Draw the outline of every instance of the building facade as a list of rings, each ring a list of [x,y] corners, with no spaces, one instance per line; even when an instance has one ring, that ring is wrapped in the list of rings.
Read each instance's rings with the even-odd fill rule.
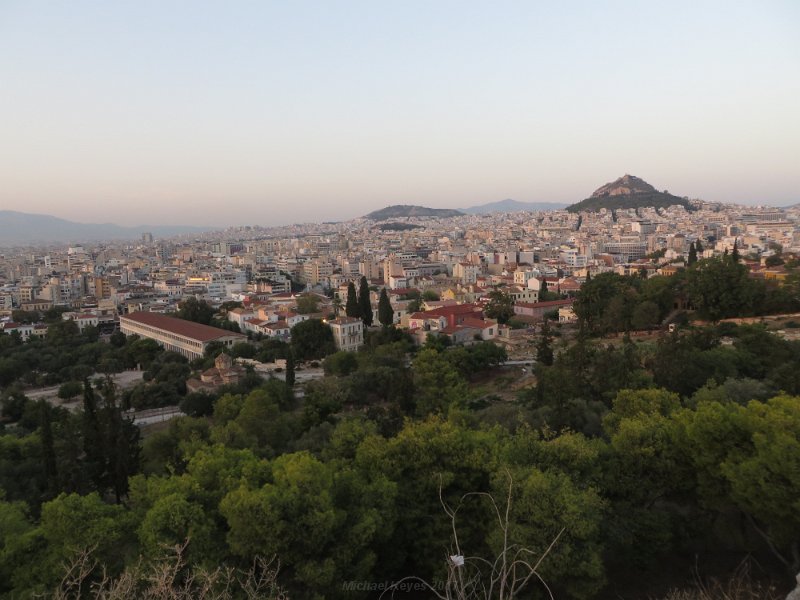
[[[245,335],[152,312],[136,312],[120,317],[120,330],[127,335],[138,335],[144,338],[152,339],[168,350],[179,353],[191,360],[203,356],[208,345],[213,342],[218,342],[227,347],[247,339]]]
[[[337,350],[344,351],[355,351],[362,346],[364,341],[363,323],[359,318],[345,317],[340,317],[328,322],[333,332],[335,342]]]

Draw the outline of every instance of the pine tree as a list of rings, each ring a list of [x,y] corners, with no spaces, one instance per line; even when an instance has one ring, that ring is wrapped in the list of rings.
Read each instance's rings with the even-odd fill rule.
[[[287,353],[286,362],[286,367],[285,380],[288,387],[293,387],[295,383],[295,365],[293,353],[291,347]]]
[[[359,303],[354,283],[351,280],[348,285],[347,299],[345,309],[345,314],[349,317],[358,318],[361,316]]]
[[[552,337],[548,319],[544,319],[541,327],[539,339],[537,342],[536,349],[537,352],[536,357],[538,363],[547,366],[551,366],[554,361],[554,355],[552,347]]]
[[[369,284],[366,276],[362,276],[359,289],[358,301],[361,319],[366,327],[372,326],[373,321],[373,314],[370,296]]]
[[[691,266],[697,262],[698,258],[696,246],[693,242],[690,246],[688,254],[687,265]]]
[[[378,312],[379,320],[381,324],[387,327],[394,323],[394,311],[390,302],[386,288],[383,288],[379,299]]]

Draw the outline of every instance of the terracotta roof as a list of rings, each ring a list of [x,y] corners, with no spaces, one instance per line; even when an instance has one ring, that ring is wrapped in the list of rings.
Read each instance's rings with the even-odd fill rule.
[[[246,339],[245,335],[185,320],[156,313],[140,311],[121,316],[120,320],[127,320],[153,327],[200,342],[208,342],[219,338],[232,336]]]
[[[496,321],[484,320],[472,318],[469,317],[464,319],[460,325],[471,327],[484,329],[490,327],[497,325]]]
[[[361,321],[361,319],[352,317],[340,317],[335,319],[328,321],[329,324],[334,324],[339,325],[356,323]]]
[[[518,302],[514,305],[527,308],[542,308],[560,306],[564,306],[573,304],[575,300],[574,298],[568,298],[568,299],[540,302],[536,303]]]

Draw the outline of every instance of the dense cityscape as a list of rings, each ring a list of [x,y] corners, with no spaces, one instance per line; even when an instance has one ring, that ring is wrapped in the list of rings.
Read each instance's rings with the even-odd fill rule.
[[[0,2],[0,470],[0,600],[800,600],[800,35],[800,4],[795,0],[656,2],[431,1],[165,2],[7,0]]]
[[[643,181],[626,176],[597,190],[591,198],[610,207],[467,215],[399,205],[352,221],[268,227],[256,224],[188,236],[21,248],[5,249],[0,264],[0,383],[3,387],[0,480],[6,539],[0,561],[10,597],[56,589],[66,597],[85,586],[110,597],[156,597],[186,587],[192,597],[208,597],[237,582],[260,597],[377,597],[381,593],[477,593],[483,577],[500,578],[524,591],[535,574],[558,596],[578,598],[663,593],[665,585],[685,586],[686,552],[704,554],[711,598],[735,585],[761,597],[778,597],[780,564],[796,569],[796,541],[780,533],[797,527],[798,437],[800,387],[800,209],[727,205],[686,199],[675,205],[609,208],[641,198]],[[445,520],[418,536],[422,523],[461,505],[471,493],[485,493],[515,509],[498,524],[522,538],[508,547],[492,543],[492,513],[455,530],[484,554],[502,557],[520,543],[540,557],[541,567],[525,561],[516,573],[471,564],[469,583],[455,579],[466,560],[458,546],[443,566],[435,555],[448,535]],[[724,574],[748,552],[765,562],[758,574]],[[636,583],[667,555],[671,566],[662,583]],[[155,563],[132,567],[128,555],[139,551],[163,557],[171,576]],[[731,537],[729,512],[746,514],[754,529]],[[729,456],[715,466],[702,462],[703,451]],[[725,553],[703,551],[707,543],[722,543]],[[418,455],[418,472],[400,456]],[[705,491],[712,480],[732,491]],[[272,475],[246,475],[259,464]],[[41,552],[36,570],[24,557]],[[375,472],[362,460],[386,462]],[[736,445],[753,435],[751,451]],[[474,517],[488,508],[467,504]],[[101,565],[112,579],[96,579]],[[210,582],[205,593],[194,577]],[[348,536],[367,527],[358,541]],[[516,456],[519,443],[532,448]]]

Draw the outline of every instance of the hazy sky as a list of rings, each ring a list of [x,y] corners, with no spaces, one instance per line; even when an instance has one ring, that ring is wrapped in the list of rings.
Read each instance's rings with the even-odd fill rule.
[[[574,202],[626,172],[636,175],[663,190],[710,200],[781,205],[800,201],[800,1],[640,2],[370,0],[365,2],[108,0],[84,1],[0,0],[0,209],[47,213],[74,220],[128,224],[278,224],[354,217],[395,202],[458,208],[503,199]]]

